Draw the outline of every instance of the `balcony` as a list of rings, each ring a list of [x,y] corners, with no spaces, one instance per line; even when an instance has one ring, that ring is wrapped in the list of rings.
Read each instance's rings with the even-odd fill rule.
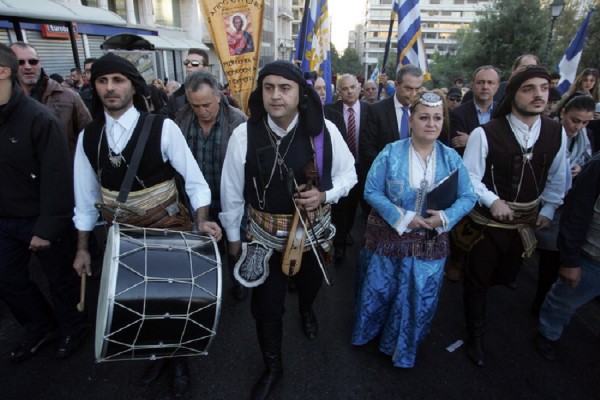
[[[294,16],[292,11],[289,7],[279,6],[277,10],[277,14],[279,18],[281,18],[285,20],[292,21],[294,20]]]

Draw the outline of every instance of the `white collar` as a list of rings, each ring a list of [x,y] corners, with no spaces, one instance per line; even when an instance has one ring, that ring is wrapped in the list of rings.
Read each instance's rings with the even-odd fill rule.
[[[281,137],[285,136],[295,127],[298,122],[299,117],[299,113],[296,113],[295,117],[294,118],[287,128],[287,130],[285,130],[280,127],[274,122],[269,114],[267,114],[268,118],[268,124],[271,130],[277,135]]]
[[[398,101],[397,97],[394,92],[393,97],[395,109],[403,109],[404,106]],[[407,107],[408,110],[408,106],[405,107]]]
[[[106,125],[107,130],[112,132],[113,128],[116,122],[123,127],[125,131],[129,131],[134,123],[138,120],[140,113],[134,106],[132,106],[117,120],[116,120],[108,114],[109,113],[104,112],[106,121]]]

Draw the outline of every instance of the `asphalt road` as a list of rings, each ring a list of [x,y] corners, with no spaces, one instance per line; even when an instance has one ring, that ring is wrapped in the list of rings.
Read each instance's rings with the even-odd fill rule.
[[[535,264],[527,262],[519,275],[516,291],[505,287],[496,287],[489,291],[486,345],[488,366],[479,370],[467,360],[463,346],[451,353],[445,348],[465,336],[462,303],[462,287],[460,283],[445,282],[430,334],[419,350],[416,366],[412,369],[394,368],[389,357],[379,352],[376,340],[362,347],[353,347],[349,341],[352,321],[354,284],[354,265],[364,222],[359,217],[353,235],[355,244],[348,252],[345,264],[333,267],[334,287],[323,287],[315,306],[320,328],[319,336],[312,343],[302,335],[296,297],[293,292],[289,293],[284,324],[284,377],[272,395],[272,399],[513,399],[600,399],[600,302],[593,301],[577,313],[561,339],[557,362],[548,362],[536,353],[533,343],[537,323],[529,312],[535,285]],[[146,363],[134,361],[94,363],[94,341],[91,334],[78,353],[66,360],[54,360],[55,344],[48,344],[29,360],[13,365],[6,356],[17,343],[20,329],[4,304],[0,302],[0,399],[68,400],[73,399],[171,399],[168,373],[153,385],[143,386],[139,381]],[[252,386],[261,373],[263,365],[249,308],[249,299],[237,303],[229,291],[230,282],[225,278],[218,332],[208,355],[191,359],[192,385],[185,399],[248,399]],[[88,281],[88,303],[91,321],[95,321],[95,307],[99,281]],[[34,260],[31,266],[33,278],[43,284],[43,276]]]

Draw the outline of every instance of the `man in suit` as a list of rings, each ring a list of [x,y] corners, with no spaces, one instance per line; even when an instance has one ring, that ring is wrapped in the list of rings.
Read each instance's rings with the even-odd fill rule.
[[[450,111],[450,135],[449,140],[444,144],[448,144],[455,149],[458,153],[462,155],[468,141],[470,133],[477,127],[486,123],[491,119],[493,111],[498,106],[494,99],[494,95],[498,89],[500,77],[499,71],[494,67],[490,65],[478,67],[473,74],[472,85],[473,99],[466,102],[454,109]]]
[[[473,99],[466,102],[450,111],[450,128],[449,137],[446,141],[439,139],[444,143],[451,146],[462,156],[469,138],[469,134],[476,128],[490,121],[493,111],[497,108],[497,104],[493,99],[499,85],[500,74],[496,68],[490,65],[478,67],[473,73],[472,86]],[[448,258],[445,268],[445,275],[448,280],[455,282],[459,280],[461,273],[466,261],[466,254],[456,243],[456,228],[451,231],[450,240],[451,254]]]
[[[358,161],[359,147],[359,140],[365,134],[366,122],[370,107],[368,103],[359,101],[359,96],[361,88],[360,84],[354,75],[344,74],[337,80],[337,88],[342,100],[325,107],[343,115],[346,128],[346,134],[344,138],[355,159],[355,165],[359,179],[357,184],[350,192],[347,197],[341,198],[339,202],[333,206],[332,213],[333,222],[337,230],[334,240],[335,251],[334,256],[336,262],[343,260],[346,244],[352,241],[347,239],[352,229],[356,210],[364,189],[364,175],[359,173],[360,169]]]
[[[418,67],[410,64],[404,66],[397,72],[395,84],[395,94],[372,105],[367,120],[366,130],[360,137],[360,164],[362,168],[359,180],[362,175],[363,180],[375,158],[386,145],[400,139],[408,138],[410,135],[408,122],[409,112],[408,108],[411,99],[421,88],[423,80],[423,71]]]

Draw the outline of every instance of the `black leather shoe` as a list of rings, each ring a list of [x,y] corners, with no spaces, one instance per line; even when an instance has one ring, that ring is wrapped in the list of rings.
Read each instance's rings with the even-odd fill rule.
[[[535,340],[536,347],[538,351],[546,360],[551,361],[556,360],[556,355],[555,350],[556,342],[548,339],[542,335],[538,333]]]
[[[485,365],[484,353],[482,339],[477,337],[476,338],[468,340],[466,350],[468,358],[478,367],[484,367]]]
[[[248,288],[240,284],[237,284],[233,286],[232,290],[234,297],[237,301],[241,301],[245,299],[248,295]]]
[[[72,355],[81,345],[88,332],[88,328],[83,328],[77,334],[65,336],[61,339],[58,349],[56,353],[56,358],[60,359],[64,359]]]
[[[186,361],[178,360],[174,360],[173,371],[173,382],[172,387],[175,397],[180,397],[188,391],[190,380],[189,369]]]
[[[167,359],[160,359],[152,362],[145,370],[142,376],[141,381],[143,384],[148,385],[154,382],[159,379],[168,364]]]
[[[309,340],[314,340],[318,334],[318,325],[316,317],[313,310],[311,309],[306,312],[301,312],[302,325],[304,333]]]
[[[29,358],[38,351],[41,346],[50,341],[56,338],[56,333],[53,329],[41,338],[33,339],[27,339],[22,342],[15,348],[10,352],[9,359],[13,362],[20,362],[25,360]]]

